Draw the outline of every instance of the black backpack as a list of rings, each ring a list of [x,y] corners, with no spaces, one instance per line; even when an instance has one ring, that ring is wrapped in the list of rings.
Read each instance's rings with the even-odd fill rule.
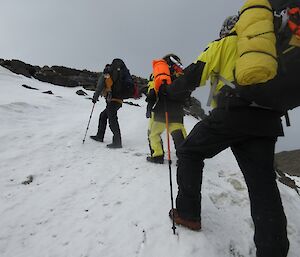
[[[294,16],[290,15],[288,23],[284,27],[280,27],[282,23],[282,17],[275,17],[275,31],[277,34],[277,48],[279,65],[277,74],[275,78],[265,83],[255,85],[243,86],[238,86],[234,91],[239,97],[249,102],[249,103],[274,110],[284,114],[289,110],[300,106],[300,37],[296,35],[296,31],[292,31],[289,21],[291,21],[300,27],[300,12],[295,15]],[[275,13],[279,13],[287,8],[299,8],[300,11],[300,0],[295,1],[285,1],[284,9],[280,9]],[[281,1],[270,1],[273,6],[279,6]],[[274,2],[278,4],[274,5]]]
[[[113,82],[113,93],[114,97],[123,99],[127,99],[133,97],[135,92],[135,85],[132,77],[128,69],[122,59],[117,58],[112,61],[110,68],[110,69]]]

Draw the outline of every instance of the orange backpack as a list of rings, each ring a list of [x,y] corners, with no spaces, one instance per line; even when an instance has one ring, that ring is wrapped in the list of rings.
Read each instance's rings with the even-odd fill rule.
[[[158,59],[160,60],[153,60],[153,70],[154,84],[154,88],[156,92],[158,92],[161,85],[165,83],[166,84],[168,85],[171,84],[171,77],[169,67],[166,61],[162,59]]]

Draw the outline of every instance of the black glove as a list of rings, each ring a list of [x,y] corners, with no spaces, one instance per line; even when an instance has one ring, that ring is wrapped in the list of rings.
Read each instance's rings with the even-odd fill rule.
[[[151,113],[154,105],[156,103],[154,102],[148,102],[146,109],[146,118],[150,118],[151,117]]]
[[[146,117],[147,119],[151,117],[151,110],[147,110],[146,113]]]
[[[167,90],[167,86],[169,85],[163,84],[162,84],[159,89],[158,95],[160,96],[158,97],[167,97],[168,93]]]
[[[201,79],[202,73],[205,66],[205,63],[200,61],[197,61],[197,64],[193,63],[184,69],[184,78],[186,79],[187,83],[187,88],[191,90],[195,90],[196,87],[199,86]]]
[[[112,93],[110,92],[107,93],[106,101],[109,102],[111,101],[112,97]]]
[[[95,104],[98,100],[96,96],[95,95],[94,93],[92,100],[92,104],[93,102]]]

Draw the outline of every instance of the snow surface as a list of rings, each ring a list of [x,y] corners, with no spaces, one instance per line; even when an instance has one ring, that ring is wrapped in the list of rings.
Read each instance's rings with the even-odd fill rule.
[[[145,158],[148,153],[147,130],[148,121],[145,117],[145,102],[143,98],[135,101],[142,107],[131,106],[124,103],[118,114],[121,128],[124,148],[120,149],[107,149],[105,144],[111,142],[112,134],[108,128],[104,143],[95,142],[88,137],[96,133],[99,112],[105,107],[104,99],[100,99],[96,106],[86,141],[82,144],[92,104],[85,96],[80,96],[75,93],[79,88],[64,88],[14,74],[0,66],[0,141],[0,257],[7,257],[185,257],[198,257],[255,256],[255,248],[253,242],[253,226],[249,210],[249,202],[246,187],[240,171],[230,150],[224,151],[214,158],[206,161],[203,185],[202,232],[194,232],[178,226],[174,236],[172,230],[168,212],[171,206],[170,195],[168,165],[157,165],[145,162]],[[300,242],[299,197],[295,191],[279,183],[279,186],[288,220],[288,233],[291,244],[289,257],[299,257]],[[188,132],[197,122],[193,117],[186,117],[185,122]],[[172,168],[174,195],[176,197],[176,166],[173,160]],[[38,90],[25,89],[22,84],[37,88]],[[55,95],[42,94],[50,89]],[[172,144],[172,160],[176,159]],[[90,97],[94,92],[88,91]]]

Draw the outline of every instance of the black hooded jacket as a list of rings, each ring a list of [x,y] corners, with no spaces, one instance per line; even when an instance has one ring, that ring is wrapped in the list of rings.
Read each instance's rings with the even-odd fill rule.
[[[166,110],[168,112],[168,116],[169,122],[174,123],[183,123],[185,98],[179,97],[167,98],[161,95],[157,96],[156,92],[155,92],[154,88],[150,88],[147,95],[146,101],[148,102],[148,106],[152,106],[152,111],[154,114],[154,120],[157,121],[161,122],[165,122],[165,114]],[[172,81],[174,80],[175,82],[176,78],[177,77],[173,76],[172,77]]]

